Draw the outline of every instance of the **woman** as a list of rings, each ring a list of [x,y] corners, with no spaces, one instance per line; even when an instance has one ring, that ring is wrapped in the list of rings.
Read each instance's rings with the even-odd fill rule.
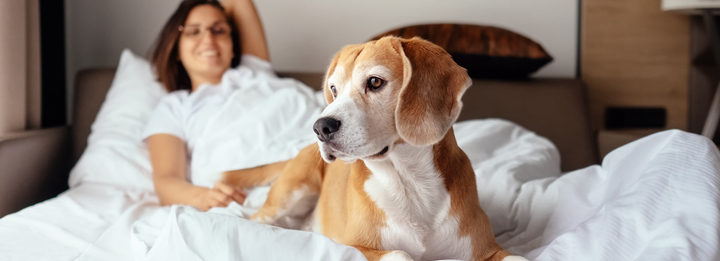
[[[234,201],[242,203],[245,197],[243,192],[222,183],[217,183],[212,188],[194,185],[188,181],[188,152],[189,148],[188,139],[177,127],[178,123],[167,120],[168,116],[183,108],[181,103],[205,84],[217,84],[221,82],[224,73],[230,68],[238,66],[246,66],[261,70],[270,68],[268,50],[264,33],[259,17],[251,0],[226,0],[221,3],[213,0],[184,0],[165,25],[162,31],[152,58],[159,80],[172,95],[179,100],[177,108],[167,107],[164,112],[156,110],[151,118],[145,133],[153,169],[153,182],[161,205],[181,204],[193,206],[202,210],[207,210],[213,207],[223,207]]]

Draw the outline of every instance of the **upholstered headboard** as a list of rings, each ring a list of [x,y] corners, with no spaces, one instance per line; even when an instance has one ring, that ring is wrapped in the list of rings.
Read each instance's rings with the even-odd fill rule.
[[[569,171],[597,163],[596,149],[589,125],[584,87],[581,81],[573,79],[533,79],[509,81],[503,80],[480,80],[476,79],[463,97],[464,107],[459,120],[482,118],[503,118],[519,124],[551,140],[560,151],[562,171]],[[85,148],[91,125],[100,107],[111,84],[114,74],[114,68],[98,68],[80,71],[76,77],[72,130],[74,159],[77,160]],[[323,73],[280,73],[279,76],[295,78],[316,89],[322,85]]]

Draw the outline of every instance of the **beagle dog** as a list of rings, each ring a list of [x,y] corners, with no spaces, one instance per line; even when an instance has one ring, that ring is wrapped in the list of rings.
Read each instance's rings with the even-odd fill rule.
[[[275,179],[264,205],[250,218],[260,222],[289,228],[310,230],[324,234],[337,242],[358,248],[369,260],[424,260],[447,259],[480,260],[526,260],[522,257],[512,256],[497,244],[487,216],[480,207],[473,169],[467,156],[457,145],[452,128],[462,108],[461,97],[472,82],[465,69],[457,65],[443,48],[419,38],[405,39],[386,36],[376,41],[344,47],[333,59],[326,74],[323,89],[328,105],[313,126],[319,141],[305,148],[291,161],[223,173],[223,181],[237,187],[249,187],[269,183]]]

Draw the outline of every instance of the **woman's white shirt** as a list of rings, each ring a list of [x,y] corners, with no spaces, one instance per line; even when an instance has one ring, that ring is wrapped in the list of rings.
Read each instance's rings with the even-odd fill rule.
[[[189,174],[191,182],[197,185],[212,186],[219,178],[222,171],[251,167],[292,158],[301,149],[315,141],[311,126],[325,104],[316,92],[296,80],[277,78],[268,62],[251,55],[243,55],[240,65],[225,72],[219,85],[201,85],[192,93],[186,90],[175,91],[162,98],[150,118],[143,134],[143,139],[156,134],[169,134],[177,137],[185,142],[188,154]]]

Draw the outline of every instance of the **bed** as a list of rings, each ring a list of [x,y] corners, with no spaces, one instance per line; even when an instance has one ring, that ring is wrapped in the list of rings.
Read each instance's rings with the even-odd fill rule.
[[[537,260],[719,260],[720,253],[720,154],[712,142],[698,135],[676,130],[657,133],[617,149],[598,161],[588,122],[583,83],[576,79],[531,79],[497,80],[475,79],[463,99],[465,106],[455,130],[459,145],[470,157],[478,184],[481,204],[490,218],[498,242],[510,251]],[[5,216],[0,221],[0,260],[365,260],[357,250],[336,243],[322,235],[262,225],[243,219],[261,205],[269,188],[261,186],[251,192],[246,203],[204,212],[185,206],[159,206],[152,187],[150,162],[140,137],[144,121],[163,91],[153,83],[148,62],[129,51],[124,51],[116,68],[86,70],[77,75],[72,127],[33,133],[0,144],[0,157],[17,170],[48,173],[73,164],[68,181],[69,189],[54,197]],[[293,86],[308,103],[313,102],[313,89],[321,85],[322,73],[281,73],[277,83]],[[5,185],[3,197],[23,199],[28,187]],[[22,158],[33,153],[33,149],[47,153],[47,162],[29,162]],[[26,146],[32,148],[26,156],[1,157]],[[286,153],[291,155],[296,148],[288,147]]]

